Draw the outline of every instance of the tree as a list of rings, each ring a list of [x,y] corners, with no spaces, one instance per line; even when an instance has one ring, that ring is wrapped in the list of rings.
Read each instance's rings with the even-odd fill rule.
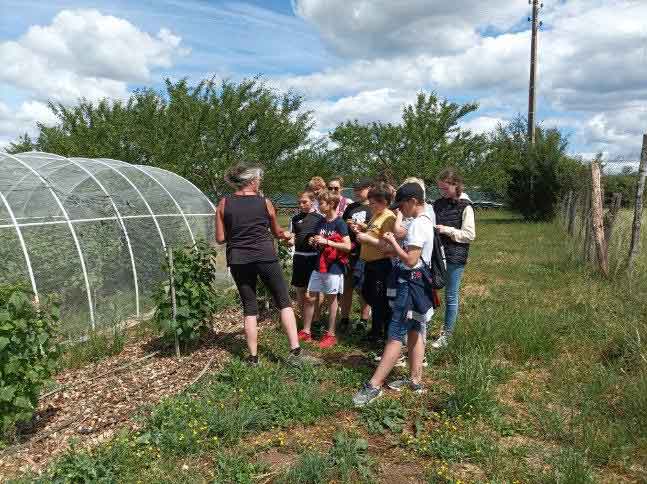
[[[433,180],[442,168],[447,165],[457,166],[471,174],[483,159],[486,138],[461,128],[459,124],[463,118],[477,109],[478,104],[470,103],[462,105],[438,98],[435,93],[419,93],[415,104],[404,106],[402,114],[402,122],[398,124],[375,122],[368,124],[363,124],[356,121],[347,121],[337,126],[330,136],[332,141],[338,146],[332,152],[335,159],[345,162],[346,171],[353,177],[382,175],[394,181],[415,174],[428,181]]]
[[[256,78],[236,83],[226,81],[216,86],[212,80],[205,80],[191,87],[185,79],[175,82],[166,79],[165,93],[144,89],[134,92],[127,101],[102,100],[96,104],[83,99],[70,108],[59,103],[49,103],[50,108],[59,120],[53,128],[38,124],[39,134],[34,142],[25,135],[10,146],[12,153],[33,149],[69,156],[104,157],[117,159],[132,163],[155,166],[171,170],[188,179],[203,190],[218,196],[228,190],[222,177],[229,166],[238,161],[248,161],[260,164],[266,170],[265,187],[266,192],[281,190],[286,167],[294,167],[297,162],[318,153],[318,146],[309,138],[313,123],[311,113],[302,109],[303,99],[292,93],[277,95]],[[297,170],[292,170],[294,186],[303,186],[307,179]]]
[[[530,144],[527,135],[526,121],[519,117],[506,125],[499,125],[491,138],[488,158],[493,162],[498,163],[498,168],[503,176],[502,180],[505,184],[507,197],[511,207],[519,211],[528,220],[550,220],[555,216],[558,198],[568,189],[574,188],[588,179],[582,177],[584,165],[578,160],[566,155],[568,142],[557,129],[537,128],[535,144]]]

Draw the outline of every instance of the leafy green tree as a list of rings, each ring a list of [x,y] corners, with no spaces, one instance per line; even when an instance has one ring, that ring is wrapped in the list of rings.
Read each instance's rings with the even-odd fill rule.
[[[434,93],[419,93],[416,102],[403,108],[401,124],[375,122],[368,124],[350,121],[338,125],[331,134],[331,139],[336,145],[334,156],[337,160],[344,160],[350,177],[382,175],[389,179],[396,181],[408,175],[415,174],[431,182],[443,167],[449,165],[457,166],[471,174],[481,163],[486,145],[486,138],[461,128],[459,124],[464,117],[477,110],[478,105],[474,103],[458,104],[440,98]]]
[[[500,125],[492,136],[490,142],[490,147],[487,157],[494,166],[497,162],[501,183],[505,184],[507,197],[511,207],[519,211],[528,220],[550,220],[555,216],[558,199],[567,189],[576,187],[587,179],[582,177],[584,165],[578,160],[565,155],[569,141],[556,129],[537,128],[535,143],[530,145],[527,135],[527,125],[524,119],[518,118],[505,125]]]
[[[234,162],[242,160],[259,163],[266,171],[265,189],[269,192],[281,190],[286,168],[293,168],[310,156],[316,161],[318,149],[310,138],[313,123],[311,113],[302,109],[303,98],[292,93],[276,94],[257,78],[236,83],[225,81],[218,86],[211,80],[205,80],[191,87],[186,79],[175,82],[167,80],[164,93],[146,89],[134,92],[127,101],[102,101],[95,103],[84,100],[70,107],[57,103],[48,104],[59,121],[53,128],[38,124],[39,134],[34,141],[25,135],[9,146],[12,153],[33,149],[69,156],[106,157],[144,165],[152,165],[171,170],[187,178],[203,190],[218,196],[227,190],[223,180],[224,171]],[[305,175],[293,185],[303,186],[307,180]],[[291,170],[292,175],[298,178],[299,171]]]
[[[623,171],[619,174],[610,174],[603,176],[603,187],[606,201],[610,202],[614,193],[620,193],[622,197],[622,206],[626,207],[631,206],[634,204],[638,179],[637,174],[629,167],[624,167],[629,169],[628,171],[623,169]]]

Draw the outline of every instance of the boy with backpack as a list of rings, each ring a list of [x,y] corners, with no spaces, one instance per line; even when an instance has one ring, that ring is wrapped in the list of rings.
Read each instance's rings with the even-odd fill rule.
[[[410,378],[391,382],[388,387],[398,392],[407,387],[417,393],[423,393],[422,376],[422,363],[424,355],[426,330],[434,309],[433,293],[430,268],[434,244],[434,224],[430,217],[425,214],[425,204],[423,191],[419,183],[406,183],[398,189],[395,200],[404,217],[412,217],[402,247],[393,233],[384,234],[383,239],[388,243],[399,260],[395,268],[396,291],[388,331],[388,341],[379,364],[372,378],[353,396],[353,403],[357,406],[364,406],[382,395],[382,386],[401,355],[401,350],[406,334],[409,356]]]

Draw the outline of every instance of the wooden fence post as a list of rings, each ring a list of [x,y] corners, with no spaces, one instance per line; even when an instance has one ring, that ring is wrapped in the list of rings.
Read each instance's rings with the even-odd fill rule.
[[[604,225],[605,233],[605,238],[607,245],[607,250],[610,243],[613,232],[613,227],[614,227],[617,216],[620,211],[622,202],[622,193],[614,192],[612,198],[611,205],[608,212],[605,215]]]
[[[568,220],[571,204],[572,206],[574,194],[572,190],[569,190],[566,195],[562,202],[562,205],[560,211],[560,216],[563,227],[568,227]]]
[[[577,208],[579,201],[579,195],[577,196],[574,194],[569,207],[569,211],[567,215],[568,222],[567,229],[569,235],[573,236],[575,232],[575,225],[577,213]]]
[[[589,262],[591,259],[593,239],[592,235],[591,212],[591,207],[592,195],[590,190],[587,190],[584,206],[584,210],[582,222],[584,229],[584,258],[585,262]]]
[[[604,230],[603,211],[603,204],[601,184],[601,169],[599,159],[594,159],[591,165],[592,181],[591,199],[592,215],[591,221],[596,248],[597,262],[600,270],[605,277],[608,277],[609,271],[607,249]]]
[[[177,320],[177,307],[176,294],[174,282],[174,276],[173,253],[172,248],[169,247],[167,252],[168,256],[169,273],[170,293],[172,305],[172,319],[175,324]],[[174,336],[175,343],[175,347],[176,357],[180,358],[180,351],[179,338],[176,330]]]
[[[640,244],[641,228],[643,209],[643,196],[645,188],[645,182],[647,175],[647,134],[643,134],[643,138],[640,163],[639,167],[638,184],[636,193],[634,219],[632,229],[632,235],[628,260],[628,265],[627,269],[630,275],[633,273],[635,262],[639,252]]]

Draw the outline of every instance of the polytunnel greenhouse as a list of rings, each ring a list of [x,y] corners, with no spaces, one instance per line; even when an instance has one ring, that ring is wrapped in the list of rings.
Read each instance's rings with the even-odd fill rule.
[[[67,336],[83,334],[87,331],[130,318],[143,316],[152,309],[152,295],[163,277],[161,265],[168,248],[190,245],[200,239],[214,240],[214,206],[202,192],[187,180],[172,172],[155,167],[136,165],[110,159],[69,158],[41,152],[28,152],[14,155],[0,152],[0,283],[24,283],[31,287],[37,301],[55,294],[61,305],[62,331]]]

